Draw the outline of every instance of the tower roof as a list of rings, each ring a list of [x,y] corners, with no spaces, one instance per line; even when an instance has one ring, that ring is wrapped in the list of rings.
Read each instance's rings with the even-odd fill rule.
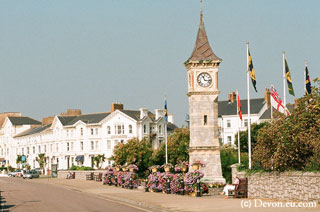
[[[210,46],[205,29],[203,21],[203,15],[201,11],[200,18],[200,23],[199,27],[196,41],[195,46],[191,55],[187,61],[185,62],[200,61],[205,61],[220,62],[223,60],[222,59],[216,56]]]

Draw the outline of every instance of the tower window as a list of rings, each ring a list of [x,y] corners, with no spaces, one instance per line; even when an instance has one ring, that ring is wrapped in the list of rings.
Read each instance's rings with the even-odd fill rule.
[[[207,115],[204,115],[204,125],[207,125]]]

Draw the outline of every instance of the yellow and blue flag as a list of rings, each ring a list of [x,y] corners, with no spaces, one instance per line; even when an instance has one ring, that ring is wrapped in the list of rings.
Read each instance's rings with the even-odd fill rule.
[[[312,91],[310,78],[307,66],[305,68],[305,77],[306,75],[305,84],[305,91],[306,95],[309,94],[311,94]]]
[[[252,60],[249,49],[248,50],[248,69],[250,70],[248,70],[250,73],[250,77],[254,88],[257,93],[256,85],[256,81],[255,72],[253,66]]]
[[[288,89],[289,93],[290,94],[294,96],[295,96],[292,83],[290,72],[286,58],[285,59],[285,76],[287,80]]]
[[[168,119],[167,106],[167,100],[165,99],[164,111],[164,115],[165,123],[167,124],[168,123]]]

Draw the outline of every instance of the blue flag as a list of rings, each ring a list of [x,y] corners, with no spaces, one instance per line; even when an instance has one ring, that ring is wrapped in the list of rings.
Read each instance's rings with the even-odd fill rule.
[[[164,115],[165,123],[167,124],[168,123],[168,119],[167,106],[167,100],[165,99],[164,111]]]

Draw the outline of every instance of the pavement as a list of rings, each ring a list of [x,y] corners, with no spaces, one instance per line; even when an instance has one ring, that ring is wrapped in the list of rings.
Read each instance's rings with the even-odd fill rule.
[[[294,207],[291,205],[285,207],[281,207],[278,205],[285,205],[286,201],[281,201],[261,199],[236,199],[232,198],[226,199],[221,195],[214,195],[198,197],[192,197],[187,195],[183,196],[174,194],[170,194],[146,192],[142,188],[133,190],[121,188],[113,186],[104,185],[100,182],[71,179],[70,180],[64,179],[49,178],[45,179],[32,179],[36,183],[49,184],[71,190],[85,193],[92,196],[142,208],[148,211],[193,211],[197,212],[216,211],[232,211],[236,210],[243,211],[290,211],[320,211],[319,203],[315,203],[316,207],[314,205],[305,207]]]

